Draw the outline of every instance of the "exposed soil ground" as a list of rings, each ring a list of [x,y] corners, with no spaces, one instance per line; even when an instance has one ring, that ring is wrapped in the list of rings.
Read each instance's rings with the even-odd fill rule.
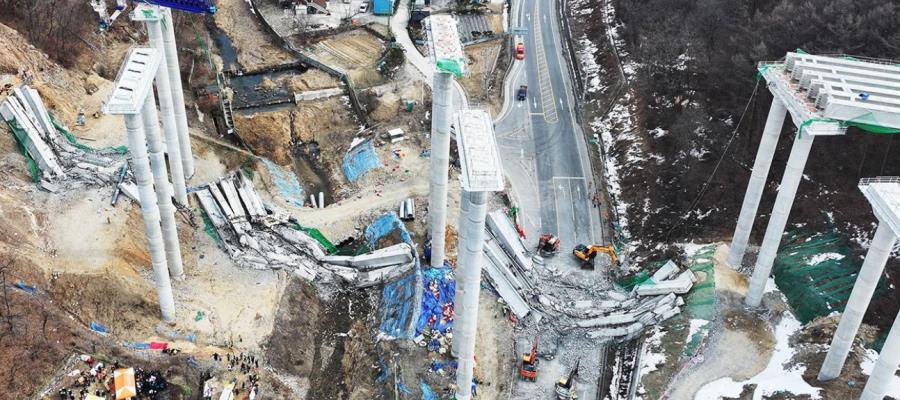
[[[349,107],[345,105],[343,97],[331,97],[323,99],[303,102],[297,106],[273,111],[258,112],[244,111],[235,113],[235,126],[242,141],[248,145],[255,154],[268,158],[280,165],[290,165],[292,148],[295,144],[319,141],[321,146],[330,141],[330,137],[344,131],[354,132],[355,119]],[[325,157],[326,163],[330,158]]]
[[[377,398],[378,389],[375,381],[376,371],[372,366],[372,360],[377,359],[374,350],[373,331],[369,328],[375,322],[374,301],[369,296],[377,293],[373,291],[335,289],[324,298],[318,298],[317,293],[322,294],[322,288],[315,289],[302,280],[295,278],[290,283],[278,311],[276,327],[265,348],[272,366],[299,379],[299,383],[291,397],[362,399]]]
[[[465,52],[468,59],[467,74],[459,81],[466,93],[470,103],[479,103],[493,115],[497,115],[502,107],[502,80],[505,74],[509,61],[506,55],[506,39],[498,39],[472,45],[465,47]]]
[[[222,0],[217,3],[219,9],[215,16],[216,25],[226,33],[231,39],[233,45],[237,52],[238,61],[245,70],[251,71],[282,64],[293,61],[293,56],[288,52],[276,44],[275,40],[267,33],[258,21],[258,17],[253,14],[249,2],[241,0]]]
[[[381,78],[377,70],[376,62],[382,55],[385,49],[385,43],[380,39],[366,30],[358,29],[331,36],[308,46],[309,49],[319,61],[348,72],[354,85],[358,87],[368,87],[379,83]]]

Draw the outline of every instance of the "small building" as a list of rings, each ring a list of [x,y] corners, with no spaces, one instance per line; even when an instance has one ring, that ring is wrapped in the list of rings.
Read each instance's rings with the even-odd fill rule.
[[[395,0],[372,0],[373,6],[373,13],[376,15],[392,15],[394,12],[394,6]]]
[[[328,9],[328,0],[278,0],[281,7],[286,9],[293,8],[296,14],[325,14],[330,15],[330,11]]]

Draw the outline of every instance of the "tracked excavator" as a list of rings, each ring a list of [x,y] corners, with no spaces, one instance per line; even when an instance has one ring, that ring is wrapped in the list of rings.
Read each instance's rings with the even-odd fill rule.
[[[574,380],[579,370],[580,360],[578,360],[569,374],[560,378],[555,387],[556,399],[559,400],[577,400],[578,396],[575,388],[575,384]]]
[[[614,246],[591,245],[589,246],[580,244],[574,248],[573,255],[582,262],[582,268],[587,268],[591,269],[594,268],[594,259],[598,253],[605,253],[609,255],[611,259],[611,263],[614,265],[618,265],[618,259]]]
[[[537,378],[537,363],[538,365],[537,354],[538,338],[535,336],[530,353],[524,354],[522,358],[519,374],[520,379],[528,381],[535,382]]]

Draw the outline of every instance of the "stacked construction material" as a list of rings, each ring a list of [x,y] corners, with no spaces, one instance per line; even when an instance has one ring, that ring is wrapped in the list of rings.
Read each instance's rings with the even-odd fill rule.
[[[124,147],[96,150],[78,143],[74,136],[56,122],[48,112],[37,91],[26,85],[15,89],[0,105],[0,114],[11,129],[29,162],[34,181],[41,183],[41,187],[53,191],[57,189],[56,183],[66,180],[97,184],[103,184],[116,181],[119,176],[118,172],[125,161],[124,154],[128,151]]]

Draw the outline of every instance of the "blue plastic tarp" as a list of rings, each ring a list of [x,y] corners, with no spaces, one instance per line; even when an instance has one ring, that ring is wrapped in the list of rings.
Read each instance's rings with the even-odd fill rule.
[[[402,279],[386,284],[382,293],[382,302],[381,307],[382,315],[380,327],[381,332],[387,335],[398,338],[404,338],[408,337],[407,331],[415,310],[415,290],[417,279],[416,274],[411,274]]]
[[[365,237],[370,248],[374,249],[378,240],[396,230],[400,231],[400,239],[411,246],[415,247],[410,235],[404,224],[399,218],[396,213],[391,212],[383,215],[377,218],[371,223],[367,227],[365,231]]]
[[[18,289],[26,292],[32,295],[36,294],[36,288],[33,286],[25,284],[22,280],[16,282],[13,286]]]
[[[296,176],[293,172],[284,169],[271,161],[267,159],[262,159],[267,168],[280,195],[289,203],[299,207],[304,207],[305,198],[302,187]]]
[[[427,329],[435,330],[445,334],[453,325],[455,290],[455,280],[451,269],[447,264],[440,268],[428,268],[423,271],[423,285],[424,289],[421,306],[421,311],[416,324],[415,335],[419,335]]]
[[[90,324],[90,329],[100,334],[104,335],[108,334],[108,328],[98,322],[92,321]]]
[[[422,400],[437,400],[438,398],[435,392],[431,390],[431,389],[428,384],[427,384],[423,382],[420,386],[422,393]]]
[[[418,298],[420,289],[418,284],[420,267],[418,255],[410,234],[403,223],[394,212],[381,215],[366,227],[365,238],[370,248],[375,249],[378,240],[396,230],[400,232],[400,239],[412,247],[414,254],[416,272],[393,282],[388,283],[383,287],[381,309],[382,315],[380,327],[381,332],[394,338],[409,338],[412,324],[416,319]]]
[[[375,150],[373,142],[370,140],[358,145],[345,154],[343,158],[343,171],[349,182],[354,182],[366,174],[369,170],[383,166]]]

